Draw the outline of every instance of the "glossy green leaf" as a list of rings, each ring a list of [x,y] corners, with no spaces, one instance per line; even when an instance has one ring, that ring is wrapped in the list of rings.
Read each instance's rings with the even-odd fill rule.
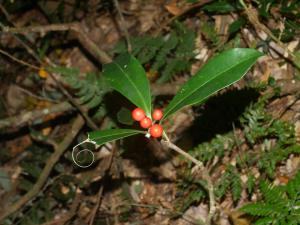
[[[96,131],[88,133],[88,138],[89,140],[94,142],[99,145],[101,145],[108,142],[120,139],[138,134],[145,134],[146,132],[140,130],[128,129],[110,129],[108,130]]]
[[[235,48],[219,54],[212,59],[197,72],[189,81],[185,83],[177,94],[172,100],[165,110],[163,119],[165,119],[172,114],[184,107],[188,105],[198,104],[201,103],[208,98],[208,97],[221,89],[226,87],[241,79],[255,62],[255,61],[263,54],[253,49],[241,48]]]
[[[232,5],[225,1],[215,1],[203,7],[203,9],[209,12],[224,13],[226,13],[234,11],[235,9]]]
[[[119,92],[137,106],[143,109],[147,115],[147,116],[151,116],[151,99],[149,83],[144,70],[142,66],[138,61],[138,60],[131,55],[126,53],[117,57],[115,61],[109,64],[104,65],[103,74],[113,89]]]

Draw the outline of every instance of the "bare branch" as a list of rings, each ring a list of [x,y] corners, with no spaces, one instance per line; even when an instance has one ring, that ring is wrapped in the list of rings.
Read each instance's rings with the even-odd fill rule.
[[[56,104],[49,107],[43,109],[39,109],[22,113],[19,115],[10,117],[3,119],[0,120],[0,129],[13,128],[17,128],[21,127],[35,123],[40,119],[50,114],[55,113],[62,113],[68,111],[75,110],[75,108],[67,102],[61,102],[63,103]]]
[[[112,61],[111,57],[105,52],[98,47],[87,35],[84,31],[81,24],[74,22],[76,23],[57,24],[43,25],[39,26],[17,27],[2,27],[2,32],[9,33],[20,33],[24,34],[34,32],[44,34],[51,31],[74,31],[78,38],[78,39],[83,46],[84,47],[100,62],[104,64]]]
[[[66,136],[63,140],[63,141],[56,145],[55,148],[54,152],[47,161],[45,166],[39,177],[37,182],[34,185],[30,191],[29,191],[16,202],[9,206],[5,208],[5,210],[0,213],[0,222],[4,220],[4,219],[18,210],[22,207],[29,201],[33,199],[39,192],[47,180],[50,173],[55,164],[56,164],[64,152],[72,142],[84,124],[84,119],[79,115],[78,115],[71,127],[70,132],[68,132]]]

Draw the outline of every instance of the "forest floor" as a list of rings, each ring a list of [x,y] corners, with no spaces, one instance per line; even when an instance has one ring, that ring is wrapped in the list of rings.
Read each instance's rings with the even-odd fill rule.
[[[129,49],[145,67],[154,95],[154,105],[163,108],[186,80],[195,73],[213,56],[225,50],[236,47],[256,48],[264,54],[242,80],[223,90],[200,106],[187,107],[170,117],[164,124],[165,131],[170,134],[172,141],[201,161],[210,172],[214,184],[216,211],[213,216],[212,224],[225,225],[244,225],[256,223],[261,218],[284,216],[286,212],[271,213],[263,211],[243,211],[239,209],[249,203],[262,202],[267,206],[277,205],[266,197],[262,182],[266,180],[270,193],[273,186],[285,186],[296,177],[300,167],[300,106],[299,93],[300,87],[299,2],[287,1],[286,5],[272,1],[211,1],[160,0],[146,1],[133,0],[123,1],[83,0],[54,1],[3,1],[0,5],[0,97],[0,224],[81,224],[172,224],[177,225],[204,224],[210,212],[208,195],[203,187],[203,175],[199,169],[183,158],[171,152],[157,140],[136,136],[93,149],[96,161],[88,168],[78,167],[72,160],[72,147],[86,139],[88,131],[116,127],[123,127],[129,124],[127,114],[134,106],[108,88],[101,78],[102,65],[109,62],[117,55]],[[299,188],[296,196],[284,195],[287,200],[299,203]],[[80,157],[85,163],[91,160],[89,153],[85,151]],[[175,37],[178,44],[171,47],[171,37]],[[61,70],[53,71],[47,69],[58,65]],[[281,224],[278,219],[264,224]],[[79,73],[71,72],[66,68],[77,68]],[[96,147],[88,144],[86,148],[91,149]],[[292,215],[290,208],[287,217]]]

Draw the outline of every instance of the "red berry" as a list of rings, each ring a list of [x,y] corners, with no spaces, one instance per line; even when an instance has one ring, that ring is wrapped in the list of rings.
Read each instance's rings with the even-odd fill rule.
[[[141,127],[146,129],[150,127],[152,124],[152,122],[150,118],[146,117],[140,121],[140,125]]]
[[[163,130],[162,126],[158,124],[154,124],[154,125],[150,127],[150,133],[152,137],[157,138],[162,136]]]
[[[140,121],[145,118],[145,114],[144,110],[140,108],[137,108],[133,110],[132,113],[132,118],[136,121]]]
[[[152,118],[155,120],[159,120],[163,117],[163,113],[161,109],[155,109],[152,114]]]

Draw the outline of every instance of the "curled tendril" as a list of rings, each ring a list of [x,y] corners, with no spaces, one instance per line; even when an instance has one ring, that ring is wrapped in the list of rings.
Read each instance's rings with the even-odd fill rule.
[[[79,150],[80,151],[76,152],[77,147],[82,144],[88,142],[90,142],[88,139],[74,146],[72,152],[72,159],[75,164],[79,167],[83,168],[87,168],[91,166],[94,162],[95,160],[95,156],[93,152],[89,149],[85,149]],[[87,152],[92,155],[92,159],[91,163],[90,163],[87,165],[80,165],[80,160],[78,160],[78,156],[82,153],[87,151]],[[95,143],[91,142],[92,143],[94,144]]]

